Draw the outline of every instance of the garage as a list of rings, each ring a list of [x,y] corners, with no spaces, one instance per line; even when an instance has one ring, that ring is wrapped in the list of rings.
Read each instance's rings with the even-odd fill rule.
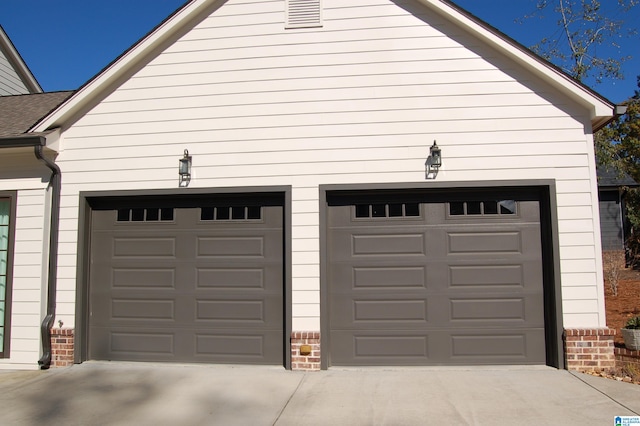
[[[541,207],[541,194],[534,190],[510,188],[505,190],[413,191],[327,192],[327,252],[326,305],[330,365],[459,365],[546,364],[545,307]]]
[[[284,355],[283,258],[283,196],[238,194],[225,196],[205,195],[185,197],[105,197],[90,200],[91,208],[88,303],[88,359],[104,360],[256,364],[283,364]]]

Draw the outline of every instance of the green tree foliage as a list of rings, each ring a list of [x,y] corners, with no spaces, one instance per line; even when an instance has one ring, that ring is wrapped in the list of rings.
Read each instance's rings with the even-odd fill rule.
[[[638,88],[633,96],[626,101],[627,112],[597,133],[595,139],[596,145],[596,156],[599,166],[611,168],[627,174],[640,184],[640,76],[638,76]],[[627,196],[628,216],[635,231],[640,231],[640,189],[630,189]]]
[[[638,182],[640,182],[640,76],[638,76],[638,87],[633,96],[626,101],[627,111],[624,115],[620,116],[609,125],[597,133],[596,138],[596,153],[600,165],[609,166],[625,172]]]
[[[557,18],[557,29],[555,33],[532,46],[532,50],[559,67],[579,81],[594,79],[597,84],[606,79],[623,79],[622,64],[631,57],[622,54],[616,41],[622,37],[634,35],[636,30],[629,28],[637,23],[625,23],[625,14],[638,5],[640,0],[536,0],[536,11],[525,18],[540,17],[550,14]],[[638,90],[626,101],[627,113],[614,121],[595,135],[596,158],[599,166],[617,170],[621,177],[625,172],[640,184],[640,76],[638,76]],[[627,216],[631,223],[633,234],[627,246],[635,261],[640,260],[640,189],[629,188],[627,194]]]
[[[606,0],[602,2],[595,0],[537,0],[536,10],[525,18],[540,17],[551,14],[557,19],[557,31],[531,47],[533,51],[555,64],[581,82],[592,76],[598,84],[605,79],[623,79],[622,64],[631,57],[622,54],[612,55],[608,53],[604,56],[600,53],[604,50],[608,52],[619,51],[619,46],[616,42],[619,37],[635,34],[635,30],[625,26],[624,14],[638,5],[639,0]]]

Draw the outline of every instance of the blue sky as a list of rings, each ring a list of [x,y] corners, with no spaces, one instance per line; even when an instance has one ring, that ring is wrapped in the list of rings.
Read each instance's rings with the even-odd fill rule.
[[[42,86],[45,91],[52,91],[76,89],[87,81],[184,3],[185,0],[0,0],[0,23],[7,33]],[[514,21],[535,10],[535,0],[457,0],[456,3],[526,46],[532,45],[542,37],[550,35],[554,31],[555,19],[550,17],[544,20],[532,19],[519,24]],[[624,66],[626,79],[621,81],[610,81],[597,85],[587,80],[588,85],[612,101],[620,102],[631,96],[637,87],[636,76],[640,74],[640,35],[620,40],[623,54],[635,57]],[[640,7],[623,18],[630,23],[640,23]]]

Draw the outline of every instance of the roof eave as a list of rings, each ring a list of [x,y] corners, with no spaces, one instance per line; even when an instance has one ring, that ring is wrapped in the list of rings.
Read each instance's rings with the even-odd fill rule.
[[[0,138],[0,148],[19,148],[41,146],[46,146],[46,137],[42,135],[27,135],[23,136],[16,136],[10,137]]]

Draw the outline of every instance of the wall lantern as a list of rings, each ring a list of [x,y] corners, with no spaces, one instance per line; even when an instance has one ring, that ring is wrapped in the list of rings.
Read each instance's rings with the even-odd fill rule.
[[[190,156],[188,150],[185,148],[183,157],[179,159],[179,187],[187,187],[191,179],[192,156]]]
[[[442,165],[442,161],[441,150],[438,146],[435,140],[433,144],[430,148],[430,153],[425,163],[425,167],[426,179],[434,179],[437,175],[439,169]]]

